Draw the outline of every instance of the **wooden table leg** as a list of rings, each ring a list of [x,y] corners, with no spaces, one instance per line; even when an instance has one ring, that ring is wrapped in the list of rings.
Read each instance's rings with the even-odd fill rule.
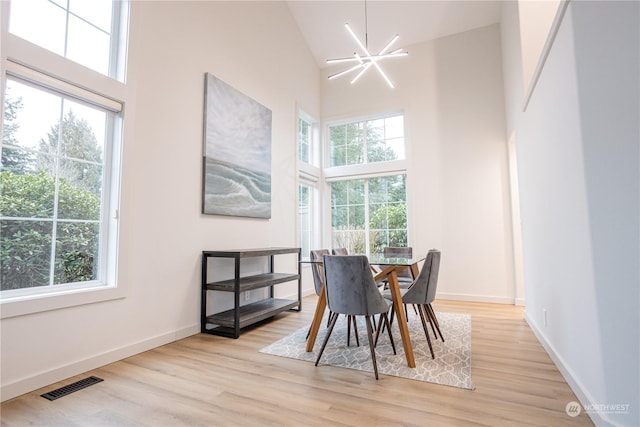
[[[313,319],[311,324],[310,331],[306,347],[306,351],[309,352],[313,351],[314,344],[322,321],[327,304],[326,303],[326,297],[325,288],[323,284],[322,289],[317,302],[316,308]]]
[[[411,272],[414,280],[418,277],[419,273],[419,269],[417,264],[412,264],[410,267]]]
[[[396,271],[394,271],[388,276],[389,280],[389,287],[392,297],[393,303],[393,307],[395,311],[402,340],[407,362],[409,367],[414,368],[416,367],[412,346],[405,313],[402,302],[402,297],[401,295]]]

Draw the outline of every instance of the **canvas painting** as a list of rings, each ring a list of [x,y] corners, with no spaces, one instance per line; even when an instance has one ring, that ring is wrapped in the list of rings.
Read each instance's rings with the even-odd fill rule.
[[[272,111],[209,73],[205,79],[205,119],[203,193],[203,213],[208,214],[262,218],[271,218],[271,139]]]

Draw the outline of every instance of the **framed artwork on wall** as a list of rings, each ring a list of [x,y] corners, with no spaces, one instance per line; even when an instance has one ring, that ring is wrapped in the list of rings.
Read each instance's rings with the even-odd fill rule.
[[[261,218],[271,218],[271,149],[272,111],[211,74],[207,73],[205,77],[204,142],[203,165],[203,190],[202,213],[207,214]]]

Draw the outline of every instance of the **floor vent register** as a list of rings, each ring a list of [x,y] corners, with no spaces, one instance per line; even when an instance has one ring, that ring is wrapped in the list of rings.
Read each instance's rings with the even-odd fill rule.
[[[65,386],[41,395],[43,397],[51,401],[55,400],[85,388],[103,381],[103,379],[93,376],[91,376],[86,378]]]

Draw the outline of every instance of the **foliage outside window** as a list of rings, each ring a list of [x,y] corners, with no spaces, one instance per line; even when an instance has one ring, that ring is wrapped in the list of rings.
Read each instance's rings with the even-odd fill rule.
[[[331,126],[329,127],[330,167],[391,161],[405,158],[404,143],[404,119],[401,114],[389,117],[372,119]]]
[[[123,80],[124,60],[124,49],[120,47],[121,29],[125,27],[126,20],[121,18],[122,13],[127,10],[125,1],[99,0],[11,0],[9,32],[39,46],[105,75]]]
[[[346,247],[350,253],[381,253],[385,246],[407,246],[406,191],[406,174],[331,182],[332,243],[332,247]]]
[[[113,113],[71,99],[59,93],[8,79],[5,98],[0,175],[0,189],[2,196],[0,203],[0,287],[2,291],[94,281],[98,279],[101,271],[101,253],[106,232],[105,211],[105,197],[109,189],[105,177],[105,141],[113,122]]]

